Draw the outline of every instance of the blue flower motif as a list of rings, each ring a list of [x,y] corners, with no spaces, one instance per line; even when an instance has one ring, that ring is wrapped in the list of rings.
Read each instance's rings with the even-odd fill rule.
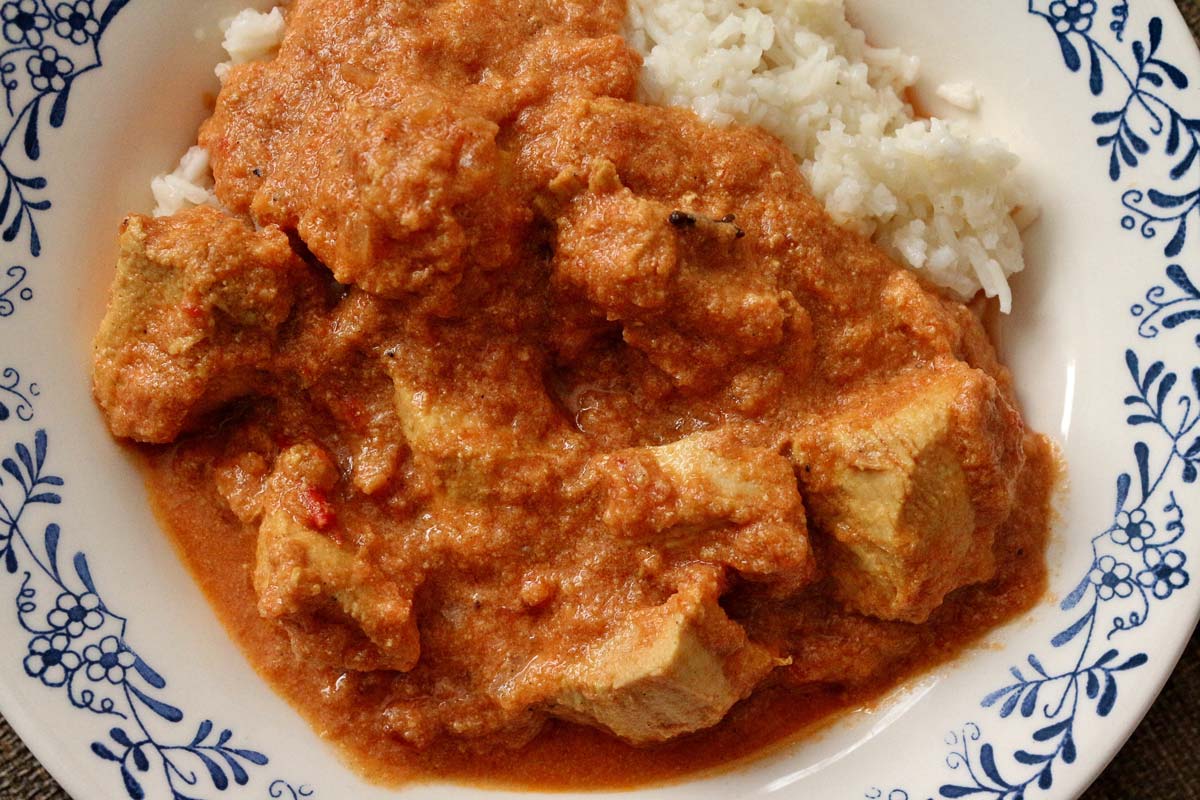
[[[1062,36],[1072,32],[1085,33],[1092,27],[1093,21],[1097,8],[1096,3],[1091,0],[1057,0],[1051,4],[1049,11],[1055,32]]]
[[[50,508],[63,502],[58,490],[65,480],[45,470],[49,440],[44,430],[37,430],[30,444],[17,443],[12,458],[3,458],[3,469],[16,480],[3,488],[14,499],[16,511],[6,503],[3,509],[11,524],[0,527],[7,540],[0,554],[4,574],[25,574],[16,591],[17,623],[31,638],[23,663],[27,675],[63,692],[72,707],[97,715],[124,720],[108,730],[108,740],[91,742],[91,754],[118,767],[126,794],[131,798],[149,797],[142,773],[150,772],[152,753],[162,773],[153,779],[166,790],[152,795],[182,798],[184,785],[194,788],[205,771],[215,792],[249,782],[248,768],[270,763],[265,753],[232,745],[233,731],[216,727],[211,719],[203,719],[190,735],[167,726],[184,722],[184,712],[164,697],[167,681],[133,652],[123,640],[125,618],[114,615],[99,597],[85,553],[77,552],[70,562],[83,591],[68,590],[58,558],[61,527],[51,522],[40,538],[20,528],[25,512],[38,506]],[[48,614],[37,598],[56,599]],[[119,627],[122,633],[112,636],[105,626]],[[52,621],[54,628],[46,631],[43,621]],[[16,381],[5,373],[0,381]]]
[[[1114,557],[1106,555],[1099,558],[1096,562],[1088,577],[1091,582],[1096,588],[1097,593],[1102,601],[1110,600],[1114,597],[1126,598],[1132,595],[1134,588],[1131,579],[1132,569],[1128,564],[1116,561]]]
[[[49,636],[38,636],[31,640],[24,663],[25,670],[29,676],[40,679],[46,685],[52,687],[61,687],[81,664],[81,657],[70,649],[71,638],[62,633]]]
[[[1129,512],[1123,511],[1116,516],[1116,528],[1112,533],[1112,540],[1119,545],[1128,545],[1134,552],[1140,552],[1144,550],[1147,543],[1156,533],[1156,527],[1153,522],[1149,521],[1144,510],[1139,508]]]
[[[0,18],[3,22],[3,36],[13,44],[27,44],[36,47],[41,46],[43,39],[42,32],[50,26],[50,18],[44,14],[39,13],[39,7],[36,0],[8,0],[0,9]]]
[[[56,18],[55,27],[56,34],[64,39],[68,39],[76,44],[83,44],[98,35],[100,30],[99,22],[95,17],[91,0],[77,0],[73,3],[65,2],[55,7],[54,12]]]
[[[87,592],[81,595],[76,595],[70,592],[63,592],[58,596],[55,609],[51,610],[47,616],[47,621],[49,625],[73,638],[78,637],[87,630],[95,630],[103,624],[104,616],[100,609],[101,601],[95,593]]]
[[[1140,585],[1150,590],[1157,599],[1164,600],[1177,590],[1186,587],[1190,581],[1190,577],[1183,567],[1186,562],[1186,555],[1178,550],[1172,550],[1163,554],[1157,547],[1146,551],[1145,560],[1148,568],[1138,573],[1137,580]]]
[[[124,682],[127,670],[133,666],[137,658],[116,636],[106,636],[96,645],[90,645],[84,649],[83,658],[86,663],[86,675],[91,681],[98,682],[105,679],[114,684],[120,684]]]
[[[30,57],[27,63],[27,69],[32,79],[32,86],[39,91],[60,91],[66,87],[66,77],[70,75],[74,68],[73,62],[68,58],[61,55],[53,46],[47,46],[42,48],[38,54]]]

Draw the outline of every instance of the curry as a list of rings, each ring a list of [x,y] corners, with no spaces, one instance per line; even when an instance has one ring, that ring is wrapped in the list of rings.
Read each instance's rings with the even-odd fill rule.
[[[864,239],[835,225],[809,193],[792,154],[760,129],[710,127],[687,111],[636,103],[638,60],[619,34],[625,6],[617,0],[296,0],[277,59],[234,67],[199,138],[212,155],[220,209],[200,207],[156,220],[133,214],[122,225],[116,282],[95,346],[94,393],[115,436],[139,442],[155,507],[220,615],[258,670],[326,736],[380,780],[454,778],[539,787],[627,785],[671,778],[750,755],[943,659],[1037,601],[1044,588],[1044,550],[1056,467],[1050,443],[1024,426],[1011,383],[975,311],[927,286]]]

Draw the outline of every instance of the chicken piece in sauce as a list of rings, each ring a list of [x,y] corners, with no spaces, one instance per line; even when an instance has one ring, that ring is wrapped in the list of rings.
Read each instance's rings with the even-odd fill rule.
[[[94,391],[114,434],[144,442],[169,443],[203,414],[254,391],[269,370],[280,326],[288,319],[297,300],[311,283],[306,266],[293,252],[286,236],[276,227],[257,232],[245,223],[204,206],[171,218],[157,221],[134,214],[123,222],[120,241],[121,251],[107,314],[95,341]]]

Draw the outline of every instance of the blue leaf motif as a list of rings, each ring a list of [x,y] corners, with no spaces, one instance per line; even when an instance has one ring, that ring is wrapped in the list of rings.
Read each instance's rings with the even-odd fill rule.
[[[1027,660],[1031,667],[1041,676],[1046,677],[1047,673],[1045,669],[1036,655],[1032,653],[1028,655]]]
[[[1134,449],[1137,463],[1143,502],[1149,498],[1150,494],[1149,461],[1149,446],[1144,442],[1137,442]]]
[[[999,712],[1001,718],[1006,718],[1011,715],[1016,708],[1022,696],[1022,691],[1014,691],[1002,706]]]
[[[1117,698],[1117,685],[1115,679],[1110,675],[1106,674],[1104,681],[1104,688],[1097,705],[1097,712],[1099,716],[1103,717],[1108,715],[1114,706]]]
[[[1192,167],[1200,153],[1200,147],[1194,144],[1189,149],[1187,154],[1174,166],[1170,172],[1170,177],[1174,180],[1178,180],[1184,177]],[[1168,146],[1169,153],[1175,152]]]
[[[1077,606],[1086,593],[1091,584],[1086,575],[1064,599],[1060,605],[1060,608],[1065,611],[1071,610]],[[1118,504],[1118,511],[1120,508],[1120,504]]]
[[[1188,233],[1188,221],[1186,216],[1181,216],[1174,235],[1163,252],[1169,257],[1176,257],[1181,253],[1186,242]]]
[[[56,98],[52,106],[49,121],[53,128],[59,128],[65,123],[68,103],[73,82],[73,80],[70,80]]]
[[[28,112],[28,121],[26,125],[24,140],[24,145],[25,153],[31,161],[37,161],[40,157],[40,145],[38,139],[38,120],[40,105],[40,99],[34,101],[29,107]]]
[[[234,757],[227,753],[222,751],[218,751],[228,766],[236,784],[241,785],[247,784],[249,780],[249,775],[240,765]]]
[[[224,790],[228,788],[228,779],[221,767],[212,759],[199,750],[192,750],[192,752],[203,764],[207,770],[214,786],[219,790]]]
[[[1019,763],[1027,765],[1034,765],[1041,764],[1052,758],[1054,754],[1036,754],[1023,750],[1017,750],[1012,757]]]
[[[1154,204],[1164,208],[1175,208],[1186,204],[1194,198],[1195,194],[1193,193],[1185,195],[1169,195],[1154,189],[1150,189],[1146,194]]]
[[[26,486],[24,476],[13,459],[9,458],[5,458],[0,464],[2,468],[17,480],[20,485]]]
[[[1125,502],[1127,498],[1131,483],[1131,478],[1127,473],[1123,473],[1118,476],[1117,483],[1116,506],[1116,512],[1120,512],[1124,507]]]
[[[130,691],[144,704],[160,716],[171,722],[180,722],[183,718],[183,714],[179,709],[167,703],[155,699],[149,696],[131,684],[126,684]]]
[[[92,593],[96,593],[96,588],[91,575],[87,562],[86,556],[81,552],[76,554],[73,560],[73,564],[77,575],[86,588]]]
[[[139,657],[135,657],[134,668],[141,677],[149,684],[157,689],[163,689],[166,685],[165,679],[154,670],[143,660]]]
[[[1157,412],[1160,417],[1167,398],[1177,382],[1177,376],[1173,373],[1168,373],[1159,384],[1156,400],[1156,408]]]
[[[1165,365],[1162,361],[1157,361],[1148,369],[1140,387],[1143,394],[1148,394],[1154,383],[1165,369]]]
[[[198,745],[206,739],[213,729],[213,724],[210,720],[206,719],[200,723],[196,734],[193,738],[191,744],[193,747]]]
[[[1167,62],[1155,59],[1154,65],[1163,71],[1176,89],[1181,90],[1188,88],[1189,84],[1189,80],[1183,72],[1173,65]]]
[[[1197,289],[1181,266],[1174,264],[1167,268],[1166,273],[1169,279],[1180,289],[1186,294],[1192,297],[1200,299],[1200,289]],[[1200,393],[1200,387],[1197,392]]]
[[[1066,36],[1058,36],[1059,44],[1065,63],[1072,72],[1077,72],[1082,66],[1082,62],[1080,57],[1078,51]]]
[[[1112,671],[1124,671],[1142,666],[1149,661],[1148,655],[1144,653],[1137,653],[1119,666],[1113,668]]]
[[[990,743],[983,745],[980,749],[980,765],[986,775],[998,785],[1008,787],[1010,785],[1000,774],[995,762],[994,749]]]
[[[1074,763],[1077,756],[1077,751],[1073,737],[1069,734],[1063,738],[1061,750],[1063,761],[1068,764]]]
[[[1070,727],[1072,721],[1068,719],[1047,726],[1035,731],[1032,737],[1035,741],[1043,742],[1052,739]]]
[[[128,4],[129,0],[111,0],[102,15],[99,21],[100,32],[103,33],[119,12]]]
[[[981,702],[981,706],[987,708],[993,706],[999,699],[1008,695],[1019,686],[1009,686],[996,690],[985,696]]]
[[[1101,68],[1100,58],[1093,43],[1089,40],[1088,45],[1090,64],[1089,83],[1089,87],[1093,95],[1098,97],[1103,93],[1104,83]]]
[[[140,784],[123,764],[120,768],[120,772],[124,785],[129,796],[134,800],[143,800],[145,797],[145,792]]]
[[[103,759],[116,762],[121,761],[109,748],[102,744],[98,743],[93,743],[90,748],[94,754]]]
[[[1032,717],[1036,709],[1036,705],[1038,693],[1036,683],[1027,692],[1020,708],[1021,715],[1026,718]]]
[[[241,758],[254,764],[259,766],[263,766],[270,762],[266,756],[259,752],[251,750],[234,748],[229,751],[234,753]]]
[[[61,530],[57,524],[52,523],[46,526],[44,537],[44,541],[48,564],[56,578],[59,573],[57,563],[57,551]]]
[[[1094,616],[1094,610],[1079,619],[1066,629],[1051,639],[1051,645],[1057,648],[1064,646],[1077,636],[1088,624]]]

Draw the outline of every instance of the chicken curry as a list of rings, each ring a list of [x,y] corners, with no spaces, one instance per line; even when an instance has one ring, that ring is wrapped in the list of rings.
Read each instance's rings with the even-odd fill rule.
[[[864,701],[1034,604],[1044,589],[1044,545],[1056,468],[1050,444],[1023,424],[1010,379],[975,312],[927,286],[860,236],[837,227],[810,195],[792,154],[760,129],[708,126],[689,112],[635,102],[639,60],[620,37],[621,0],[295,0],[278,57],[233,68],[199,139],[212,155],[219,208],[199,207],[156,220],[133,214],[122,223],[116,281],[95,345],[94,392],[114,435],[139,443],[156,507],[214,605],[257,669],[322,732],[383,780],[449,777],[531,786],[611,786],[670,778],[756,752],[838,708]]]

